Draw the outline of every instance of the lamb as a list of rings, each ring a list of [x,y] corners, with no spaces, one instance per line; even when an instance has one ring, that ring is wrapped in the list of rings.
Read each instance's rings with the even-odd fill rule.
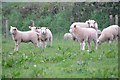
[[[119,37],[119,35],[120,27],[117,25],[112,25],[104,29],[103,30],[100,36],[97,41],[99,43],[107,41],[108,41],[110,44],[112,40],[113,41],[115,38]]]
[[[95,28],[93,29],[98,30],[98,23],[94,20],[89,20],[91,19],[88,20],[84,23],[87,23],[90,29],[91,28]]]
[[[38,46],[38,36],[36,32],[32,31],[23,31],[25,32],[21,31],[20,31],[15,27],[10,26],[10,32],[12,35],[12,37],[15,42],[15,46],[14,51],[18,51],[19,46],[21,42],[32,42],[37,48]]]
[[[64,35],[64,39],[67,40],[73,40],[73,37],[71,33],[65,33]]]
[[[81,46],[81,50],[85,50],[85,41],[89,42],[88,43],[88,51],[90,49],[91,45],[91,41],[93,40],[95,44],[95,46],[96,50],[98,45],[97,44],[97,31],[95,29],[91,28],[82,28],[76,25],[73,26],[69,28],[71,29],[68,31],[78,39],[79,43],[82,43],[80,44]]]
[[[50,46],[52,46],[52,37],[53,39],[52,33],[49,29],[45,27],[40,27],[42,28],[37,29],[37,33],[38,32],[40,37],[41,45],[42,48],[46,48],[47,43],[49,42]]]

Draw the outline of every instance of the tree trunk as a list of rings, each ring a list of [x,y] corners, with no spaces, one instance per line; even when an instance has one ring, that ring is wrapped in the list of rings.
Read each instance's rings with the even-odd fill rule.
[[[110,26],[111,25],[115,24],[114,23],[114,20],[113,15],[109,15]]]

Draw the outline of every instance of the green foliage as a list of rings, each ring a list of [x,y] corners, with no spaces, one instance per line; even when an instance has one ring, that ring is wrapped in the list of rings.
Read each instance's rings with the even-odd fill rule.
[[[109,23],[110,25],[109,20],[109,15],[106,13],[104,13],[100,11],[95,11],[91,13],[91,19],[96,20],[98,24],[99,29],[101,29],[101,30],[107,27],[108,27]],[[94,14],[94,15],[93,16],[93,14]],[[99,14],[99,15],[98,16],[98,14]]]
[[[3,46],[2,51],[2,77],[5,78],[11,77],[16,78],[29,78],[27,77],[36,78],[114,78],[118,77],[118,49],[117,45],[118,43],[114,41],[111,45],[111,47],[109,47],[109,44],[104,43],[100,45],[99,44],[98,50],[94,50],[94,46],[93,46],[91,51],[89,52],[86,51],[88,50],[82,51],[80,49],[80,45],[76,42],[71,41],[67,41],[63,40],[62,36],[58,38],[54,38],[52,47],[48,47],[45,49],[38,48],[34,47],[34,45],[30,43],[26,44],[25,43],[21,43],[19,50],[20,51],[15,52],[13,51],[14,46],[14,42],[11,39],[7,40],[3,38],[3,42],[4,42],[2,46]],[[87,49],[87,45],[86,48]]]
[[[30,20],[34,20],[35,24],[35,26],[40,26],[40,27],[44,26],[49,27],[52,31],[54,33],[63,33],[68,32],[69,26],[70,26],[72,22],[79,21],[83,22],[89,19],[95,19],[98,23],[100,29],[102,29],[109,26],[109,14],[114,14],[112,15],[118,14],[119,10],[120,10],[119,7],[118,3],[93,3],[95,2],[89,3],[28,3],[30,2],[22,3],[11,3],[7,2],[9,3],[3,3],[2,11],[3,15],[3,18],[7,18],[9,21],[9,25],[16,26],[21,30],[29,30],[28,26],[30,25]]]
[[[13,52],[14,46],[14,41],[11,40],[11,38],[0,40],[2,43],[2,59],[2,63],[0,63],[1,64],[3,69],[2,76],[4,78],[13,78],[11,77],[18,78],[23,78],[21,77],[28,78],[28,77],[41,78],[45,77],[48,78],[58,78],[56,77],[64,78],[66,77],[71,78],[75,77],[76,78],[97,78],[95,77],[102,78],[114,78],[118,77],[118,51],[117,42],[113,42],[111,45],[104,43],[100,45],[99,46],[98,50],[94,50],[94,46],[90,52],[84,51],[82,51],[78,48],[80,48],[79,44],[77,42],[69,41],[64,41],[63,38],[63,34],[69,31],[69,26],[70,26],[72,22],[78,21],[82,21],[83,22],[89,19],[93,19],[97,21],[100,29],[102,29],[109,26],[109,14],[118,14],[120,11],[118,3],[94,3],[96,2],[90,3],[31,3],[27,2],[25,3],[1,3],[3,4],[2,11],[3,18],[7,18],[8,20],[9,25],[16,26],[20,30],[29,30],[28,26],[30,25],[30,20],[32,20],[35,22],[35,26],[40,27],[44,26],[49,27],[53,34],[53,45],[54,46],[50,47],[45,48],[47,49],[35,48],[33,44],[29,43],[27,44],[21,43],[20,47],[18,52]],[[1,33],[0,36],[2,36]]]

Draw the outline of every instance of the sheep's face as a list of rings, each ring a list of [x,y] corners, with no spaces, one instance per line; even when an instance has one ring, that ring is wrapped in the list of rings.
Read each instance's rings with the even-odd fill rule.
[[[96,28],[95,25],[96,25],[96,21],[92,20],[89,20],[85,22],[89,25],[90,28]]]
[[[41,33],[41,28],[40,27],[36,27],[36,32]]]
[[[10,33],[14,35],[16,33],[17,29],[16,27],[12,27],[11,25],[10,32]]]
[[[69,33],[70,32],[73,36],[74,34],[72,33],[76,32],[77,28],[75,24],[74,26],[70,27]]]
[[[42,35],[46,35],[47,32],[47,28],[46,27],[42,27],[41,29],[41,33]]]
[[[97,42],[100,46],[101,42],[98,38]]]

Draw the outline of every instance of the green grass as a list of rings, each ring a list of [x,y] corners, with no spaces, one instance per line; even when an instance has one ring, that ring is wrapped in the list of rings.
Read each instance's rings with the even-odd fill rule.
[[[52,47],[48,47],[45,49],[37,48],[31,43],[27,43],[29,44],[23,43],[21,44],[18,52],[13,52],[14,48],[14,42],[11,38],[7,39],[4,39],[3,37],[2,44],[2,77],[5,78],[12,78],[10,77],[19,78],[26,78],[30,77],[39,78],[117,78],[118,76],[118,51],[117,42],[114,41],[113,43],[109,45],[110,44],[105,43],[101,44],[98,48],[98,50],[94,50],[94,46],[93,46],[91,51],[89,52],[86,51],[88,50],[82,51],[80,49],[79,43],[71,41],[65,41],[61,36],[58,41],[58,39],[54,37],[53,44],[53,46]]]

